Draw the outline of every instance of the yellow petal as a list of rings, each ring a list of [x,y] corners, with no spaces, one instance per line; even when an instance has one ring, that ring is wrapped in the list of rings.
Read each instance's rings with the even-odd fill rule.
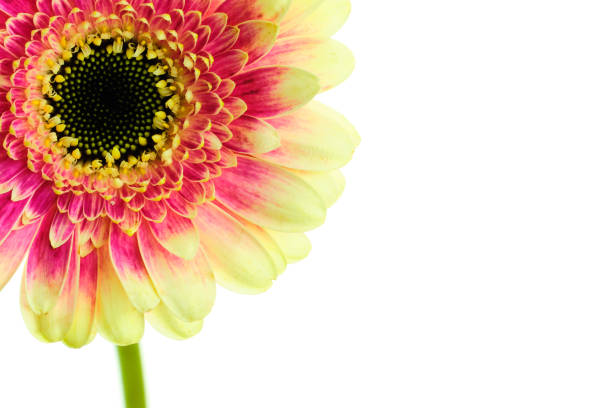
[[[247,231],[254,237],[265,250],[272,260],[275,266],[276,272],[276,276],[278,276],[284,272],[287,265],[287,261],[281,249],[274,239],[270,235],[267,230],[255,224],[254,224],[234,213],[228,213],[233,217],[239,221],[245,229]]]
[[[288,232],[302,232],[310,230],[322,225],[325,219],[326,211],[325,203],[312,187],[302,179],[286,169],[266,163],[260,160],[240,155],[237,167],[224,169],[223,176],[215,179],[215,190],[217,198],[222,204],[249,221],[266,228]]]
[[[312,248],[309,238],[303,233],[287,233],[270,230],[267,230],[268,234],[273,238],[282,251],[287,262],[291,263],[299,261],[307,257]]]
[[[126,234],[114,223],[110,228],[110,233],[107,245],[108,247],[110,259],[116,273],[132,303],[139,311],[144,312],[151,310],[159,304],[160,300],[154,288],[141,257],[136,236],[131,237]]]
[[[144,332],[144,319],[143,314],[136,309],[132,304],[118,278],[111,263],[107,248],[104,246],[99,250],[98,269],[98,292],[97,315],[97,326],[101,335],[110,341],[118,345],[127,345],[134,344],[140,341]]]
[[[142,226],[137,233],[139,247],[143,261],[160,298],[171,311],[182,320],[191,322],[202,320],[210,311],[213,305],[215,297],[215,284],[207,258],[198,244],[198,252],[193,260],[188,260],[179,257],[165,250],[157,241],[148,227]]]
[[[260,118],[267,118],[276,117],[296,110],[310,102],[320,89],[319,79],[311,73],[298,68],[282,66],[269,66],[267,67],[259,67],[239,74],[231,79],[237,83],[232,95],[241,98],[248,106],[247,114]]]
[[[215,278],[219,284],[231,290],[241,293],[260,293],[268,289],[277,275],[277,267],[273,259],[260,242],[238,221],[230,215],[213,204],[205,204],[199,208],[198,215],[195,220],[196,224],[200,230],[200,240],[210,262]]]
[[[96,291],[97,293],[97,272],[98,266],[97,255],[97,251],[93,251],[88,255],[80,259],[79,282],[73,321],[70,329],[64,338],[64,343],[70,347],[75,348],[82,347],[92,341],[96,334],[95,325]]]
[[[281,146],[273,151],[257,155],[261,159],[290,168],[312,171],[325,171],[337,169],[348,163],[351,159],[360,139],[356,130],[343,116],[332,109],[318,102],[314,101],[301,109],[291,114],[281,117],[267,120],[276,130],[281,140]]]
[[[325,37],[289,37],[279,39],[272,50],[263,58],[250,67],[265,66],[290,66],[302,69],[311,73],[318,77],[320,82],[320,93],[336,86],[348,78],[355,68],[355,60],[353,54],[346,46],[339,42]]]
[[[280,36],[289,36],[306,35],[331,36],[339,30],[348,18],[351,8],[350,0],[327,0],[320,2],[317,6],[315,1],[309,0],[294,0],[292,8],[298,10],[302,9],[303,13],[298,15],[289,10],[285,19],[281,23]]]
[[[170,338],[181,340],[189,338],[195,335],[201,331],[204,322],[200,320],[193,322],[185,322],[180,320],[161,302],[156,308],[145,314],[146,320],[159,332]]]
[[[318,8],[325,0],[293,0],[290,5],[289,9],[283,18],[281,24],[285,25],[290,24],[297,19],[298,20],[304,18]]]
[[[319,195],[324,201],[328,208],[332,206],[338,199],[344,190],[345,186],[345,179],[341,172],[337,170],[329,172],[310,172],[290,170],[295,174],[301,178],[311,186]]]
[[[25,286],[25,274],[23,274],[21,285],[20,296],[20,306],[22,317],[24,321],[26,326],[30,332],[34,337],[40,341],[45,343],[50,342],[45,337],[40,331],[39,316],[33,312],[28,301]]]
[[[73,252],[71,255],[67,278],[59,298],[53,309],[48,313],[43,314],[39,316],[40,330],[44,337],[51,342],[56,342],[62,340],[72,326],[76,304],[76,300],[78,291],[78,283],[80,260],[77,251],[77,245],[75,242]]]

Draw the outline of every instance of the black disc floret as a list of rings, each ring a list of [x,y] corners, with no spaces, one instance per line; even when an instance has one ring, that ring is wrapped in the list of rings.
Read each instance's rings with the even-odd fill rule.
[[[159,127],[160,120],[167,122],[172,119],[172,112],[166,104],[173,94],[160,91],[173,80],[167,72],[161,73],[157,68],[165,64],[157,57],[149,58],[145,54],[135,57],[124,51],[137,47],[136,42],[124,42],[122,52],[117,53],[110,51],[114,40],[104,40],[98,45],[90,44],[91,54],[86,57],[76,54],[62,65],[51,81],[56,97],[46,96],[47,101],[53,108],[53,115],[60,117],[60,123],[54,127],[58,140],[67,136],[75,140],[68,148],[68,153],[82,163],[92,162],[98,160],[105,164],[105,159],[110,153],[118,164],[132,156],[138,159],[143,153],[153,151],[165,129]]]

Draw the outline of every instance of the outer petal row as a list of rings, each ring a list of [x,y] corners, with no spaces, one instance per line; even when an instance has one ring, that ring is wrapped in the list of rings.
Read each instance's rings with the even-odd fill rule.
[[[302,36],[306,35],[323,36],[329,37],[338,31],[346,21],[350,13],[351,7],[350,0],[294,0],[291,8],[282,22],[280,36]]]
[[[242,99],[248,106],[247,113],[253,116],[264,118],[275,117],[295,110],[309,102],[318,92],[320,88],[318,79],[315,75],[300,69],[288,67],[263,67],[240,74],[233,78],[237,85],[232,95]]]
[[[326,209],[325,203],[312,187],[298,177],[286,170],[250,157],[243,156],[238,158],[238,166],[234,168],[224,169],[223,177],[215,180],[217,198],[221,203],[251,222],[270,229],[287,232],[301,232],[313,229],[321,225],[325,221]]]
[[[311,171],[327,171],[340,168],[349,162],[360,139],[356,130],[343,116],[322,104],[313,101],[303,108],[291,114],[277,118],[267,120],[276,130],[281,140],[279,149],[257,156],[263,159],[287,167]]]
[[[252,66],[289,66],[299,68],[314,74],[320,81],[320,93],[336,86],[348,78],[355,68],[355,62],[352,52],[345,46],[339,42],[325,37],[291,37],[279,39],[273,49],[264,57]]]

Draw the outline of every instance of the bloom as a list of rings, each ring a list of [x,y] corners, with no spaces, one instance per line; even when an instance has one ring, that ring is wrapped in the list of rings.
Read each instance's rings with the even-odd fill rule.
[[[27,262],[21,285],[21,310],[28,329],[40,340],[81,347],[98,333],[116,344],[137,343],[143,334],[145,317],[160,332],[179,339],[197,334],[215,299],[215,282],[243,294],[266,291],[288,263],[304,258],[311,246],[303,233],[320,225],[345,184],[338,169],[348,162],[360,139],[351,125],[338,113],[311,99],[342,81],[352,72],[353,58],[344,46],[329,38],[344,22],[351,6],[346,0],[0,0],[0,77],[2,146],[0,153],[0,289],[11,278],[24,256]]]

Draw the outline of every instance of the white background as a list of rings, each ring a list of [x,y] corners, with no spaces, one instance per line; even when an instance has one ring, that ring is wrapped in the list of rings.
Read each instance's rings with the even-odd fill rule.
[[[352,18],[337,37],[353,48],[359,65],[350,80],[321,98],[347,115],[359,129],[364,141],[345,172],[348,182],[344,196],[329,213],[327,224],[310,235],[315,246],[308,260],[291,267],[268,293],[253,298],[219,290],[217,303],[199,337],[183,342],[168,340],[148,328],[143,344],[151,407],[297,407],[608,407],[612,405],[612,200],[611,119],[612,97],[612,6],[606,1],[521,0],[505,1],[375,1],[355,0]],[[101,338],[78,352],[61,345],[41,345],[27,333],[18,309],[18,278],[0,294],[0,405],[8,407],[120,407],[122,402],[113,347]]]

